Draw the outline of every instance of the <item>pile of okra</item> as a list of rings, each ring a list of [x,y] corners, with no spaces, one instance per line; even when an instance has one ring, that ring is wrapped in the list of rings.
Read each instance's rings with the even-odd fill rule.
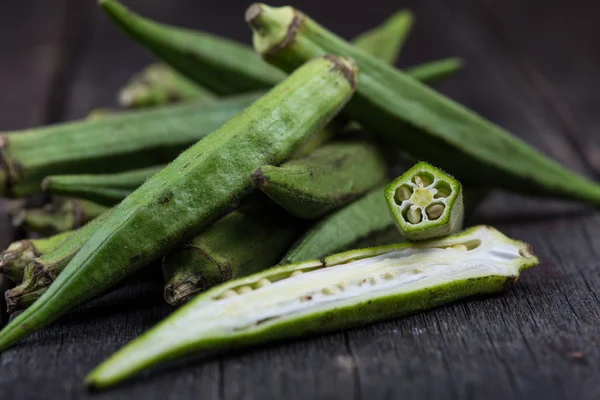
[[[92,370],[84,381],[91,390],[110,386],[161,363],[199,352],[213,352],[354,327],[411,314],[463,298],[505,290],[517,280],[521,271],[539,264],[530,246],[487,226],[464,227],[464,220],[495,189],[533,196],[556,197],[600,206],[600,185],[570,171],[495,124],[436,91],[435,84],[460,72],[464,64],[457,58],[436,60],[401,71],[394,66],[414,22],[410,11],[399,11],[348,42],[295,8],[253,4],[244,12],[253,47],[205,32],[183,29],[144,18],[113,0],[100,0],[99,7],[127,37],[151,52],[158,61],[133,76],[117,94],[120,109],[93,111],[83,120],[0,134],[0,194],[9,200],[14,223],[29,233],[29,238],[11,244],[0,256],[0,272],[15,284],[4,296],[13,319],[0,333],[1,352],[82,304],[103,294],[141,268],[163,270],[165,301],[174,307],[174,313]],[[44,192],[51,201],[41,208],[25,207],[27,197]]]

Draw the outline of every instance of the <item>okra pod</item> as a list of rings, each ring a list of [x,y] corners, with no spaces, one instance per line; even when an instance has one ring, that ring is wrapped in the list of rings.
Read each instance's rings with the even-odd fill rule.
[[[55,247],[33,259],[25,266],[23,279],[21,284],[6,292],[5,294],[8,312],[12,313],[19,310],[23,310],[30,306],[35,301],[47,290],[57,277],[90,237],[95,233],[108,218],[112,211],[108,211],[85,225],[79,229],[73,232],[59,244]]]
[[[335,255],[321,260],[308,261],[271,269],[218,286],[198,296],[146,333],[123,348],[91,372],[86,379],[87,388],[99,389],[113,385],[151,366],[183,357],[193,352],[215,351],[252,346],[257,344],[350,328],[411,314],[468,297],[498,292],[512,285],[523,271],[539,263],[526,243],[510,239],[491,227],[480,226],[446,238],[414,244],[410,243],[352,251]]]
[[[217,97],[207,90],[183,76],[168,66],[162,63],[154,63],[144,69],[144,70],[133,76],[124,88],[120,90],[118,99],[121,106],[128,108],[137,108],[160,105],[170,103],[189,100],[208,102],[214,101]]]
[[[138,269],[165,254],[206,227],[221,216],[251,188],[251,173],[260,166],[267,164],[280,164],[314,131],[321,128],[339,111],[352,95],[358,71],[352,61],[334,56],[326,56],[311,61],[219,129],[187,150],[115,207],[110,216],[85,244],[41,298],[0,331],[0,352],[56,319],[73,308],[98,295]]]
[[[162,169],[163,165],[111,174],[93,174],[59,175],[46,177],[42,182],[42,189],[47,192],[52,194],[72,197],[89,200],[102,205],[111,206],[116,205],[132,192],[140,186],[149,178]]]
[[[297,217],[309,219],[315,219],[360,197],[368,191],[386,180],[387,166],[383,157],[375,146],[364,142],[354,141],[347,141],[328,144],[318,149],[306,157],[289,161],[278,167],[269,165],[258,168],[253,175],[253,183],[278,204]]]
[[[78,121],[0,135],[0,196],[22,197],[39,192],[43,178],[50,175],[77,173],[110,173],[163,164],[172,160],[183,150],[213,131],[254,102],[260,96],[253,94],[222,100],[213,104],[198,105],[193,103],[162,107],[157,109],[125,112],[105,119]]]
[[[33,239],[26,239],[11,243],[5,251],[0,254],[0,274],[5,275],[14,282],[22,282],[25,267],[29,262],[38,257],[51,251],[67,239],[73,232],[68,231],[47,238]]]
[[[193,296],[221,283],[260,271],[275,264],[300,232],[302,224],[262,195],[248,200],[238,209],[231,212],[194,238],[166,256],[162,264],[166,283],[164,294],[165,300],[172,305],[180,305],[186,302]]]
[[[405,73],[416,80],[429,85],[436,83],[454,75],[463,68],[463,61],[459,58],[452,57],[428,62],[412,67],[405,69]]]
[[[426,240],[449,235],[462,230],[464,219],[464,210],[462,186],[456,179],[425,162],[420,162],[389,184],[385,190],[385,197],[390,211],[402,236],[410,241]]]
[[[327,216],[315,224],[288,252],[281,260],[281,264],[295,263],[306,260],[317,259],[337,253],[353,249],[359,243],[369,243],[366,241],[386,237],[390,240],[379,244],[389,244],[403,242],[403,238],[394,226],[394,222],[387,207],[384,195],[384,186],[380,186],[371,191],[363,197]]]
[[[414,156],[440,167],[457,177],[465,184],[496,187],[525,194],[559,197],[600,205],[600,185],[570,171],[496,125],[486,120],[472,111],[416,81],[407,75],[387,65],[332,34],[302,13],[291,7],[272,8],[262,4],[254,4],[246,11],[246,20],[254,31],[253,40],[255,48],[266,60],[286,71],[292,71],[307,60],[325,53],[331,53],[354,58],[361,69],[356,94],[345,109],[345,114],[369,130],[395,141]]]
[[[60,198],[42,208],[25,210],[16,216],[13,221],[16,226],[21,226],[30,231],[46,234],[51,234],[70,231],[78,228],[107,211],[108,207],[103,206],[90,201],[78,199]]]

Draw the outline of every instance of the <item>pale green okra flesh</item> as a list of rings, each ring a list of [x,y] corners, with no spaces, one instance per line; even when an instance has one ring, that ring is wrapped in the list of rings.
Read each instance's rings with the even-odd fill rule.
[[[87,386],[96,389],[113,385],[147,368],[197,352],[243,347],[290,338],[350,328],[382,320],[403,316],[467,297],[500,291],[516,281],[521,271],[537,265],[538,261],[527,244],[510,239],[491,227],[480,226],[442,239],[359,250],[339,254],[320,260],[308,261],[275,268],[221,285],[198,296],[149,331],[126,346],[91,372],[86,379]]]
[[[385,197],[390,211],[402,236],[411,241],[426,240],[448,235],[462,230],[464,219],[464,209],[462,187],[460,183],[451,176],[425,162],[421,162],[414,166],[388,185],[385,191]]]
[[[228,211],[251,189],[251,173],[259,166],[270,163],[279,164],[285,161],[311,133],[321,128],[333,118],[351,97],[358,71],[350,60],[332,56],[327,56],[312,60],[220,128],[184,152],[169,165],[151,178],[114,208],[110,216],[82,247],[46,292],[29,308],[11,321],[0,333],[0,352],[58,318],[75,307],[100,294],[137,270],[155,260],[205,228]]]
[[[272,8],[256,2],[246,11],[246,20],[254,31],[253,40],[255,48],[268,61],[286,71],[292,71],[307,60],[325,53],[330,53],[354,58],[361,70],[355,95],[345,109],[345,114],[369,130],[402,145],[404,150],[453,174],[465,185],[500,188],[530,195],[560,197],[600,205],[600,185],[565,168],[500,127],[483,118],[472,111],[418,82],[406,74],[383,63],[328,31],[302,13],[291,7]]]

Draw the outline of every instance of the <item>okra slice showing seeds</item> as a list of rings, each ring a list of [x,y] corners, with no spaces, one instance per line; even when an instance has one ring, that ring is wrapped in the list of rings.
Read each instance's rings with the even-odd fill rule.
[[[54,249],[67,239],[73,232],[68,231],[47,238],[33,239],[26,239],[11,243],[5,251],[0,254],[0,274],[5,275],[14,282],[22,282],[24,271],[27,264],[34,259]]]
[[[306,15],[291,7],[274,8],[256,2],[246,11],[246,20],[252,29],[255,49],[269,62],[289,73],[309,59],[330,53],[354,58],[361,70],[355,95],[344,109],[345,115],[363,126],[369,131],[397,144],[413,156],[442,168],[457,177],[466,185],[494,187],[530,195],[564,198],[600,205],[600,184],[575,173],[564,167],[502,128],[463,106],[426,86],[404,73],[380,61],[328,31]]]
[[[383,182],[387,173],[387,166],[383,156],[375,146],[366,142],[356,141],[328,143],[304,158],[288,161],[280,166],[262,166],[253,173],[253,184],[290,213],[300,218],[315,219],[360,197],[368,191]]]
[[[110,174],[93,174],[59,175],[46,177],[42,182],[42,189],[46,192],[57,195],[66,196],[89,200],[102,205],[109,206],[116,205],[132,192],[140,186],[149,178],[165,167],[165,165],[160,165],[151,167]]]
[[[351,60],[328,55],[310,61],[246,109],[211,134],[188,149],[116,206],[109,217],[81,248],[44,294],[30,307],[11,321],[0,333],[0,351],[55,320],[77,306],[102,293],[139,269],[149,264],[207,227],[230,210],[252,188],[251,175],[256,168],[269,163],[279,164],[285,161],[310,134],[326,125],[339,111],[353,94],[358,70]]]
[[[215,351],[251,346],[262,343],[350,328],[410,314],[468,297],[501,291],[515,282],[521,271],[537,265],[538,261],[527,244],[508,238],[494,228],[481,226],[442,239],[358,250],[339,254],[317,261],[308,261],[272,269],[224,284],[199,295],[149,331],[126,346],[104,362],[87,376],[86,386],[96,389],[110,386],[154,365],[184,357],[192,352]]]
[[[460,231],[464,221],[464,210],[462,189],[461,185],[456,179],[427,163],[421,162],[414,166],[387,186],[385,190],[385,197],[390,211],[403,237],[410,241],[426,240],[444,236]]]
[[[184,304],[193,296],[221,283],[260,271],[277,263],[281,256],[301,232],[304,224],[294,218],[259,192],[251,198],[245,200],[241,207],[222,218],[200,234],[165,256],[162,265],[166,283],[164,293],[165,301],[174,306]]]

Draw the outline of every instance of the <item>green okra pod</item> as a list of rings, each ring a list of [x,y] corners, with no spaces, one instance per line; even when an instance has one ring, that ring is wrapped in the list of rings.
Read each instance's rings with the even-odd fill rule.
[[[66,198],[60,198],[42,208],[24,210],[20,213],[16,215],[13,221],[16,226],[23,227],[27,230],[44,234],[51,234],[70,231],[78,228],[107,211],[108,207],[86,200]]]
[[[355,141],[348,141],[327,144],[305,157],[289,161],[278,167],[269,165],[258,168],[253,175],[253,183],[278,204],[297,217],[311,219],[319,217],[356,199],[385,180],[387,172],[387,166],[383,157],[375,146],[365,142]]]
[[[447,78],[454,75],[463,68],[464,62],[459,58],[452,57],[424,63],[404,70],[406,74],[419,81],[425,84],[434,84]]]
[[[140,186],[149,178],[162,169],[164,165],[150,167],[111,174],[93,174],[59,175],[46,177],[42,182],[42,189],[47,192],[52,194],[89,200],[102,205],[111,206],[116,205],[132,192]]]
[[[207,229],[166,256],[162,264],[166,283],[164,292],[165,300],[172,305],[180,305],[186,302],[193,296],[221,283],[260,271],[277,263],[281,256],[300,232],[302,225],[291,216],[264,197],[260,196],[247,201],[238,209],[226,215]]]
[[[109,217],[112,211],[110,210],[73,232],[55,247],[33,259],[25,266],[23,278],[21,284],[7,291],[5,295],[8,311],[10,313],[25,309],[35,302],[50,286],[84,244],[101,226]]]
[[[47,238],[31,239],[26,239],[11,243],[5,251],[0,254],[0,274],[5,275],[14,282],[22,282],[24,271],[27,264],[34,259],[42,255],[47,253],[55,248],[67,239],[73,232],[67,231]]]
[[[120,90],[118,99],[121,106],[128,108],[138,108],[165,104],[189,100],[208,102],[214,101],[217,97],[207,90],[183,76],[168,66],[162,63],[154,63],[147,67],[142,71],[133,76],[124,88]]]
[[[385,197],[390,211],[403,237],[410,241],[426,240],[449,235],[462,230],[464,219],[464,210],[462,186],[456,179],[425,162],[420,162],[389,184],[385,190]]]
[[[31,307],[14,319],[0,333],[0,352],[56,319],[75,307],[100,294],[138,269],[165,254],[206,227],[220,217],[252,187],[251,173],[263,164],[281,164],[313,132],[321,128],[339,111],[352,95],[358,71],[352,61],[334,56],[326,56],[312,60],[220,128],[184,152],[169,165],[151,178],[114,208],[110,216],[84,245],[50,287]]]
[[[22,197],[39,192],[43,178],[50,175],[77,173],[110,173],[163,164],[172,160],[183,150],[213,131],[254,102],[260,96],[253,94],[222,100],[213,104],[198,105],[193,103],[161,107],[157,109],[125,112],[105,119],[78,121],[0,135],[0,196]]]
[[[356,94],[345,109],[346,115],[372,131],[401,144],[404,150],[453,174],[466,184],[500,188],[526,194],[567,198],[600,205],[600,185],[574,173],[555,162],[516,137],[461,105],[427,87],[401,72],[376,59],[331,33],[303,14],[291,7],[272,8],[262,4],[254,4],[246,11],[246,20],[254,31],[253,40],[256,50],[268,61],[286,71],[292,71],[307,60],[325,53],[331,53],[354,58],[361,69]]]
[[[410,314],[468,297],[502,291],[514,283],[522,271],[539,264],[527,243],[510,239],[491,227],[480,226],[451,237],[416,244],[410,243],[352,251],[317,260],[298,263],[271,269],[218,286],[196,297],[149,331],[126,346],[92,371],[86,378],[88,388],[98,389],[110,386],[154,365],[184,357],[193,352],[213,352],[256,345],[262,343],[350,328]]]

